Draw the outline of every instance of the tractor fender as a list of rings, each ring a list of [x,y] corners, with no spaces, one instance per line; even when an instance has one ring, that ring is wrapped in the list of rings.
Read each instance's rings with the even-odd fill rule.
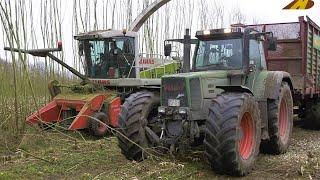
[[[235,92],[248,93],[254,95],[252,91],[248,88],[244,86],[216,86],[216,88],[224,90],[226,92]]]
[[[253,92],[255,96],[255,97],[263,99],[267,98],[268,99],[277,99],[279,95],[282,82],[287,82],[292,90],[293,90],[292,81],[290,74],[286,72],[280,71],[266,71],[260,73],[255,81],[254,87],[253,88]]]

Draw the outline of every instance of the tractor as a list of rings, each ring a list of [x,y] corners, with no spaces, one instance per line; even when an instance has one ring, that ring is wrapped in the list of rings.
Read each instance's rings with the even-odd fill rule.
[[[192,62],[192,68],[190,68],[190,35],[185,37],[184,46],[185,53],[184,60],[184,73],[162,76],[160,97],[150,93],[135,94],[127,98],[121,109],[119,123],[123,136],[118,136],[118,144],[126,158],[130,160],[141,161],[148,155],[144,151],[151,148],[163,147],[173,153],[178,151],[191,150],[197,147],[203,147],[206,158],[213,169],[219,173],[240,176],[246,175],[252,171],[260,149],[266,153],[277,154],[285,153],[288,149],[292,133],[293,119],[293,86],[290,74],[283,71],[271,71],[267,69],[266,51],[275,51],[277,46],[277,41],[272,32],[261,32],[251,28],[232,28],[228,29],[218,29],[198,31],[195,36],[198,40]],[[170,44],[165,49],[166,56],[170,54]]]
[[[130,26],[128,30],[101,30],[82,33],[74,36],[78,43],[78,52],[81,60],[84,65],[85,76],[55,56],[53,53],[62,51],[62,43],[58,43],[58,48],[36,49],[27,50],[10,47],[5,47],[5,50],[16,52],[29,54],[38,57],[47,57],[61,65],[70,71],[82,80],[81,83],[69,85],[62,84],[55,80],[50,82],[48,86],[52,101],[32,114],[26,120],[28,124],[32,125],[37,124],[46,129],[53,124],[57,124],[69,130],[77,130],[88,129],[92,135],[100,137],[104,136],[108,131],[107,125],[116,128],[118,127],[118,118],[121,105],[126,97],[132,94],[138,93],[160,93],[161,77],[166,74],[174,74],[179,72],[181,68],[181,60],[177,59],[161,57],[161,55],[139,54],[138,31],[146,20],[157,10],[171,0],[157,0],[141,12],[141,13]]]

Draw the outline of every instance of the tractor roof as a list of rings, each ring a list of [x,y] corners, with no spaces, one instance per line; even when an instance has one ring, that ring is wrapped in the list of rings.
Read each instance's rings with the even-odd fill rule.
[[[91,39],[101,39],[117,37],[121,37],[125,36],[132,37],[137,37],[139,33],[130,31],[122,30],[96,30],[98,31],[93,31],[82,33],[79,34],[74,36],[74,39],[78,40]]]

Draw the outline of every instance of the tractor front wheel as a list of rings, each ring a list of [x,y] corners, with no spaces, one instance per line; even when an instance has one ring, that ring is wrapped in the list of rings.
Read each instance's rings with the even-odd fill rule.
[[[158,135],[159,133],[156,126],[157,122],[157,110],[160,104],[159,94],[147,91],[142,91],[133,94],[127,99],[121,108],[120,116],[119,120],[120,132],[117,136],[118,140],[118,144],[122,152],[128,160],[142,161],[147,155],[143,153],[145,149],[154,147],[157,143],[155,141],[159,138]]]
[[[258,104],[252,95],[245,93],[231,93],[227,94],[223,94],[215,98],[209,110],[209,116],[206,123],[206,131],[204,143],[205,149],[205,154],[214,170],[219,173],[224,173],[232,175],[243,176],[251,172],[259,152],[261,133],[261,127],[260,112],[258,108]]]

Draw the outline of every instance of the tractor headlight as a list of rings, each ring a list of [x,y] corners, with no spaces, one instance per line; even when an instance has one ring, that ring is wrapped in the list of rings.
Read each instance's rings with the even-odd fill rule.
[[[164,107],[158,107],[158,113],[163,114],[167,113],[166,112],[166,108]]]
[[[179,110],[179,114],[186,115],[187,113],[187,109],[183,108],[180,108]]]
[[[232,31],[232,29],[224,29],[224,33],[231,33]]]
[[[210,35],[211,34],[210,30],[204,30],[203,33],[203,35]]]

